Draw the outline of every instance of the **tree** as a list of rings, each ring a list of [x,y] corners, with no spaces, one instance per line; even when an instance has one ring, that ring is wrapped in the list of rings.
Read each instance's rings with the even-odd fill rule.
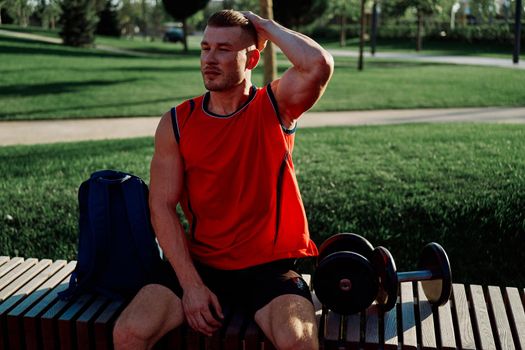
[[[439,4],[440,0],[397,0],[393,1],[384,1],[385,6],[383,8],[385,13],[387,13],[392,16],[397,16],[402,15],[408,11],[412,11],[416,14],[417,22],[416,47],[416,51],[420,51],[422,48],[424,18],[434,14],[440,13],[443,10]]]
[[[118,13],[115,5],[113,5],[111,0],[107,0],[104,9],[98,13],[99,21],[97,25],[96,34],[116,37],[120,37],[121,33],[120,27],[120,23],[118,17]]]
[[[274,17],[278,22],[287,27],[296,29],[300,26],[308,24],[321,16],[326,11],[327,3],[325,0],[274,0],[273,5]]]
[[[163,3],[166,10],[174,19],[182,22],[183,26],[184,38],[183,42],[184,46],[184,51],[187,52],[188,51],[187,38],[187,18],[189,17],[206,6],[209,0],[199,0],[185,1],[167,0],[163,0]]]
[[[42,26],[50,28],[55,29],[57,20],[58,20],[61,14],[61,9],[60,4],[58,0],[49,0],[42,12]]]
[[[96,7],[94,2],[90,0],[63,0],[61,6],[62,14],[60,18],[60,22],[62,29],[60,33],[59,33],[65,45],[80,47],[91,46],[94,42],[95,39],[94,34],[98,20],[96,13]]]
[[[34,9],[34,2],[29,0],[6,0],[4,4],[0,4],[1,9],[2,5],[6,8],[9,16],[14,19],[14,23],[20,26],[25,27],[29,24],[29,16],[33,13]]]

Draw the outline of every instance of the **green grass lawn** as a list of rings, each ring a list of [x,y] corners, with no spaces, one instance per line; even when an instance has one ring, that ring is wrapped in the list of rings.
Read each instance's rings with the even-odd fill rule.
[[[513,285],[525,287],[525,273],[521,266],[525,256],[525,125],[473,124],[416,124],[412,125],[306,129],[298,129],[294,159],[313,238],[318,243],[336,232],[354,232],[364,235],[375,245],[384,245],[392,251],[400,270],[412,268],[421,248],[429,241],[439,241],[448,251],[456,281]],[[77,236],[77,188],[93,171],[108,168],[132,172],[149,181],[149,167],[153,146],[152,138],[0,148],[0,233],[0,254],[74,259]]]
[[[79,49],[19,39],[0,37],[0,105],[0,120],[25,119],[49,119],[124,116],[157,116],[180,102],[203,92],[197,53],[184,54],[172,45],[158,42],[151,45],[167,45],[173,53],[151,57],[135,57],[90,49]],[[349,110],[401,108],[496,106],[525,106],[525,91],[522,87],[525,80],[525,70],[392,61],[369,59],[365,64],[365,71],[357,72],[354,58],[336,58],[335,73],[325,95],[313,109],[318,111],[329,110]],[[258,67],[254,74],[254,83],[260,86],[262,81],[262,68]],[[288,66],[287,62],[280,58],[279,70],[281,74]],[[126,45],[136,44],[140,50],[143,44],[129,41]]]

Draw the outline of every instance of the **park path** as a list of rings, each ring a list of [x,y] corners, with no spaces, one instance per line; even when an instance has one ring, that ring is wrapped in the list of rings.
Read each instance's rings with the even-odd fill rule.
[[[525,69],[525,65],[521,62],[516,64],[512,63],[512,56],[509,52],[509,59],[473,56],[432,55],[414,53],[377,52],[373,57],[383,59],[404,60],[424,62],[452,64],[469,65],[491,66],[518,69]],[[34,40],[56,44],[62,44],[61,39],[34,34],[17,32],[0,29],[0,36],[4,36]],[[133,56],[144,57],[157,57],[160,55],[143,52],[139,52],[121,49],[105,45],[96,44],[96,49],[106,51]],[[358,57],[358,52],[354,50],[341,49],[328,49],[333,56],[344,57]],[[364,52],[365,57],[369,57],[373,56],[368,52]]]
[[[8,121],[0,122],[0,146],[23,144],[35,144],[89,140],[115,139],[148,136],[153,136],[160,117],[137,117],[132,118],[77,119],[73,120],[29,121]],[[431,109],[389,110],[359,111],[331,112],[307,112],[299,121],[299,128],[331,126],[369,125],[415,123],[466,122],[513,123],[525,123],[525,108],[505,108],[494,107],[490,108]]]

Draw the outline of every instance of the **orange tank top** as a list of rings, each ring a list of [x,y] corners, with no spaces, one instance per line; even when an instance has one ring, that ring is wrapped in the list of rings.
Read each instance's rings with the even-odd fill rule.
[[[172,122],[184,166],[184,187],[181,204],[190,228],[188,243],[191,256],[200,262],[219,269],[239,269],[280,259],[305,257],[318,255],[314,242],[310,240],[307,221],[295,174],[292,158],[295,130],[283,129],[273,92],[269,85],[260,89],[252,87],[248,100],[234,113],[224,116],[215,114],[206,109],[210,93],[182,103],[172,110]]]

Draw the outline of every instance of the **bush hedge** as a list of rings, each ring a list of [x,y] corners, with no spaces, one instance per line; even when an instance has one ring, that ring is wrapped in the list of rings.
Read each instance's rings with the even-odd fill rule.
[[[341,128],[307,129],[298,131],[294,156],[294,160],[313,239],[319,244],[337,232],[354,232],[365,236],[375,245],[383,245],[391,251],[400,270],[413,269],[423,246],[430,241],[440,242],[449,254],[455,281],[525,287],[525,271],[522,265],[525,259],[525,125],[469,124],[424,124],[418,125]],[[77,235],[77,188],[95,170],[108,168],[129,171],[149,180],[148,171],[153,145],[151,138],[24,147],[0,147],[0,203],[0,255],[75,259]],[[311,272],[313,260],[302,267]]]
[[[425,22],[424,31],[424,38],[443,41],[466,43],[485,43],[508,44],[513,45],[514,41],[514,28],[513,24],[498,23],[496,24],[482,24],[461,26],[457,26],[451,31],[449,23],[430,22]],[[412,39],[416,38],[417,32],[417,23],[385,23],[378,26],[377,39],[390,39],[401,40],[409,38]],[[338,41],[340,30],[338,26],[329,25],[312,29],[309,34],[318,40],[327,41]],[[359,36],[359,25],[352,24],[347,27],[346,32],[347,38],[354,38]],[[525,24],[522,24],[521,31],[521,41],[522,47],[525,43]],[[371,30],[367,28],[367,34]]]

